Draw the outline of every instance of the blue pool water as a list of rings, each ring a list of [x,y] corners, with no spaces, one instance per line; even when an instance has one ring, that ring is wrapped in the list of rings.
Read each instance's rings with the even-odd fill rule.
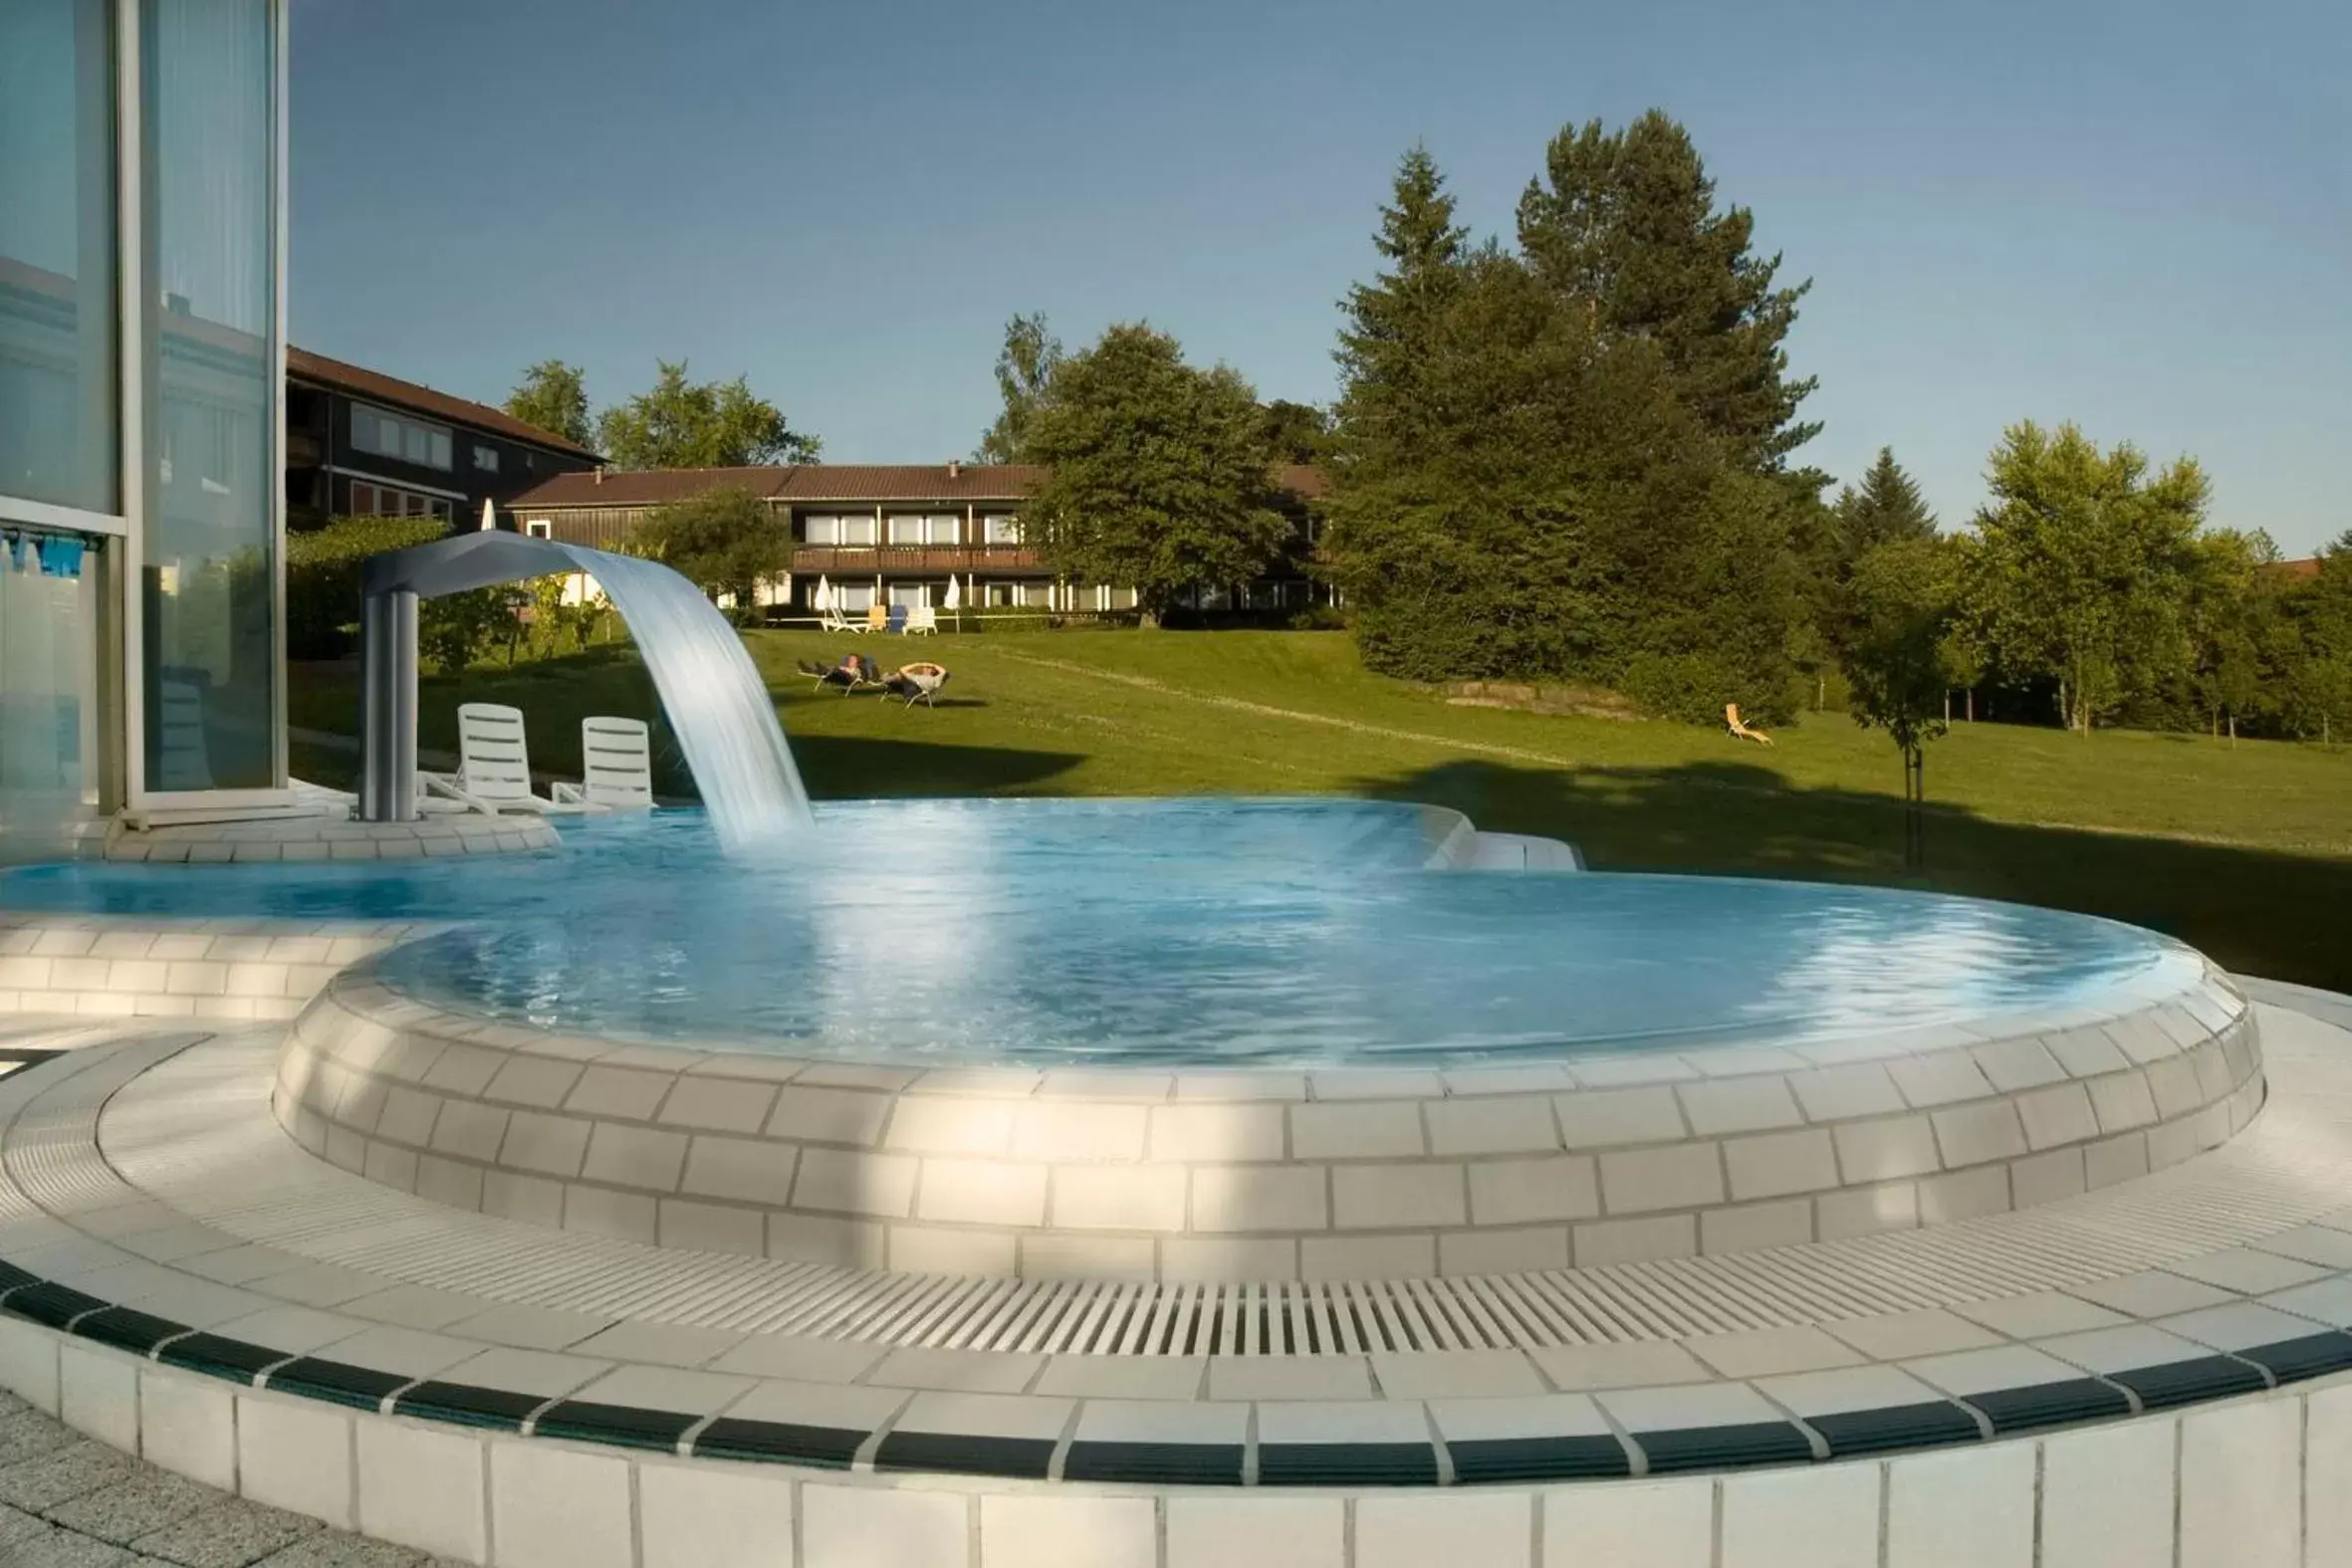
[[[56,865],[0,874],[0,907],[124,913],[456,919],[468,924],[386,955],[379,972],[400,991],[492,1015],[611,1036],[712,1041],[815,1057],[934,1064],[1437,1064],[1744,1038],[1821,1037],[2078,1004],[2124,988],[2188,986],[2203,970],[2197,954],[2152,933],[2087,917],[1935,895],[1755,880],[1423,870],[1431,845],[1412,808],[1360,801],[955,801],[833,803],[795,849],[752,861],[721,859],[709,827],[692,811],[570,826],[563,854],[413,862],[210,867]]]

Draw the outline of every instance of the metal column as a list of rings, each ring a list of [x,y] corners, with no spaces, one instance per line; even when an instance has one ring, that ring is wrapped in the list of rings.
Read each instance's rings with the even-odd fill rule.
[[[361,623],[362,705],[360,819],[368,821],[406,821],[416,819],[415,788],[417,741],[417,592],[402,587],[363,598]]]

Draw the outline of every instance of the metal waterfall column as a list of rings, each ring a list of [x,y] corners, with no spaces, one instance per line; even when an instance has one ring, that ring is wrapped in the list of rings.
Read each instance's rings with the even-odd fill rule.
[[[359,819],[369,821],[415,820],[416,740],[418,707],[417,644],[418,600],[576,568],[572,558],[556,544],[502,532],[473,532],[369,558],[362,566],[362,743]]]
[[[361,640],[362,729],[359,817],[366,821],[406,821],[415,819],[418,700],[417,592],[404,587],[366,596],[362,603]]]

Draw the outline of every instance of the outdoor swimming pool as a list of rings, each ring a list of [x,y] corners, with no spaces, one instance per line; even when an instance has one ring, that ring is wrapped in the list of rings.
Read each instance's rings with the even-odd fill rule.
[[[422,1001],[544,1027],[868,1062],[1271,1066],[1452,1064],[1697,1043],[1821,1038],[2067,1008],[2186,987],[2203,972],[2198,954],[2155,934],[2087,917],[1936,895],[1739,879],[1425,870],[1432,840],[1416,807],[1346,800],[946,800],[829,804],[805,840],[766,858],[724,860],[698,812],[578,823],[564,852],[529,857],[212,867],[82,864],[27,868],[0,876],[0,905],[120,914],[416,918],[466,923],[378,959],[380,978]]]

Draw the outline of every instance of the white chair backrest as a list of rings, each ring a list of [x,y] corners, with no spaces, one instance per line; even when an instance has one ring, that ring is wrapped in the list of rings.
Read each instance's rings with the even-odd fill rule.
[[[162,790],[196,790],[213,788],[214,783],[209,771],[200,689],[192,682],[164,680],[159,683],[160,708],[158,774]]]
[[[583,792],[588,803],[615,807],[650,807],[653,803],[648,726],[642,721],[624,718],[588,717],[582,723]]]
[[[906,628],[909,633],[920,632],[936,632],[936,610],[927,603],[910,607]]]
[[[458,708],[461,785],[467,792],[492,803],[527,801],[532,795],[523,714],[512,706],[484,703],[465,703]]]

